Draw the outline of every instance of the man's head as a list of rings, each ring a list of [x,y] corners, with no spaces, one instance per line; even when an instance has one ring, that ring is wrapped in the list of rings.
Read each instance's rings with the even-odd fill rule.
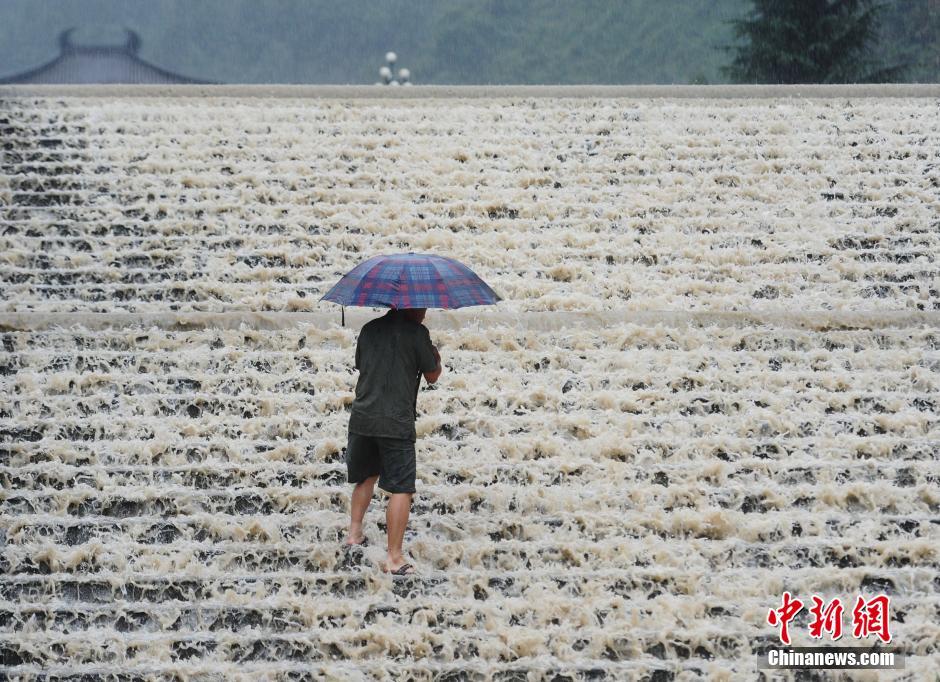
[[[417,323],[422,323],[426,313],[427,308],[409,308],[405,309],[401,309],[406,318]]]

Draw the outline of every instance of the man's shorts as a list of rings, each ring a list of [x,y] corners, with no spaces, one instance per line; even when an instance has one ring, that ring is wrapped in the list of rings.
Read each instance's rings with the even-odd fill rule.
[[[367,436],[349,432],[346,460],[349,483],[359,483],[375,475],[379,476],[378,486],[389,493],[415,493],[416,467],[415,442],[407,439]]]

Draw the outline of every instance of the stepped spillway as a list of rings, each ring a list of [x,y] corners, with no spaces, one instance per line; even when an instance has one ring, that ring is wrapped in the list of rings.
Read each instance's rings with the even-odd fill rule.
[[[605,97],[365,98],[122,95],[120,91],[84,96],[16,94],[0,99],[3,164],[0,174],[0,547],[0,674],[22,679],[249,679],[585,680],[810,679],[757,671],[757,653],[779,641],[765,618],[786,590],[802,599],[891,595],[892,646],[908,655],[904,669],[856,679],[929,679],[940,665],[940,467],[938,463],[940,131],[936,97],[696,98]],[[418,489],[405,543],[419,575],[394,582],[376,568],[384,553],[384,500],[378,495],[365,521],[371,547],[342,550],[349,500],[343,460],[357,328],[378,311],[340,311],[317,300],[338,277],[370,254],[427,250],[470,264],[505,300],[494,308],[428,313],[427,323],[445,361],[443,379],[418,395]],[[811,645],[805,610],[790,626],[795,645]]]
[[[540,311],[567,310],[938,310],[938,131],[935,99],[631,100],[559,99],[357,101],[217,98],[20,100],[6,106],[3,257],[6,274],[2,311],[147,311],[316,310],[318,293],[368,253],[392,250],[443,251],[473,263],[507,299],[501,310]]]

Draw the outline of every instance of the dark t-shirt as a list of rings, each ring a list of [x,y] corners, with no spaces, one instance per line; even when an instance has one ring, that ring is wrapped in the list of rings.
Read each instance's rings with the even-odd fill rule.
[[[424,325],[407,319],[401,311],[390,310],[387,314],[364,325],[359,334],[355,356],[355,365],[360,373],[357,383],[349,421],[349,432],[363,435],[388,437],[415,440],[416,403],[421,373],[429,373],[438,368],[429,332]]]

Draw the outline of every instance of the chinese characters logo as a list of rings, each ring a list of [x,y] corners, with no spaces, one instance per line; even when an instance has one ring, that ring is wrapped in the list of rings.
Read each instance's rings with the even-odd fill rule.
[[[852,636],[857,639],[865,638],[874,635],[880,638],[883,643],[891,642],[891,635],[889,631],[889,596],[879,595],[866,600],[859,594],[852,611]],[[813,618],[809,625],[809,636],[815,639],[821,639],[825,631],[834,642],[843,636],[843,606],[841,600],[837,597],[827,604],[824,599],[813,594],[812,598],[813,606],[808,610]],[[767,618],[768,624],[780,627],[779,638],[785,644],[790,645],[789,624],[804,607],[804,603],[785,590],[780,608],[769,610]]]

